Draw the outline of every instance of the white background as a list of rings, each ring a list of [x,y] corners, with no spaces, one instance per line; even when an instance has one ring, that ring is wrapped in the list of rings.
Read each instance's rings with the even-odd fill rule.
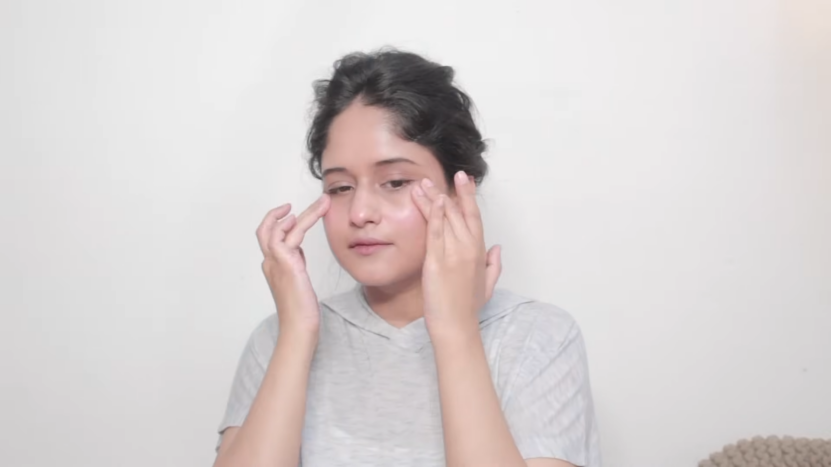
[[[481,190],[489,240],[504,244],[504,286],[569,309],[581,323],[587,340],[606,467],[692,465],[725,444],[754,435],[831,436],[831,3],[822,0],[526,1],[466,1],[376,2],[215,0],[205,1],[4,0],[0,5],[0,409],[0,464],[7,466],[208,466],[237,358],[250,331],[272,308],[253,231],[268,208],[286,201],[305,205],[319,189],[302,162],[313,79],[326,76],[334,59],[346,52],[393,44],[456,67],[459,81],[477,103],[484,133],[491,141],[492,176]],[[347,284],[317,226],[307,244],[314,281],[321,296]]]

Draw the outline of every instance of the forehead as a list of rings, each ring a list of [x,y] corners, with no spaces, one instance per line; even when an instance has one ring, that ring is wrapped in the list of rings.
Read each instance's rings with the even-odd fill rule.
[[[431,171],[441,171],[441,167],[437,160],[428,149],[416,143],[404,140],[395,133],[392,118],[388,112],[378,107],[368,106],[356,101],[334,119],[329,129],[327,145],[322,155],[321,166],[323,171],[336,167],[341,167],[353,172],[378,167],[378,162],[390,159],[403,158],[411,160],[415,165]]]

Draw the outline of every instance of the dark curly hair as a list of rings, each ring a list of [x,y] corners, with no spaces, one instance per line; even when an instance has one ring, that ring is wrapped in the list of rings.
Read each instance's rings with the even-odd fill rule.
[[[383,49],[372,53],[351,53],[336,61],[332,78],[314,81],[315,101],[314,117],[306,139],[309,156],[308,165],[313,176],[321,180],[321,158],[328,141],[328,132],[333,120],[358,97],[364,105],[381,107],[394,117],[397,134],[403,139],[417,143],[430,150],[442,166],[449,188],[453,188],[453,175],[462,169],[479,184],[488,172],[488,166],[482,155],[487,148],[473,120],[471,99],[453,83],[454,69],[430,61],[416,54],[392,49]]]

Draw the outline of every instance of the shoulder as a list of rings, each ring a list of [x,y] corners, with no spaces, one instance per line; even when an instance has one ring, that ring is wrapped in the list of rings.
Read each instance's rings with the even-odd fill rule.
[[[272,354],[277,341],[278,329],[278,321],[276,313],[271,313],[260,322],[253,330],[248,340],[246,347],[246,352],[254,356],[261,364],[266,365]]]
[[[515,304],[511,313],[506,316],[513,325],[526,331],[526,345],[537,350],[547,349],[555,351],[564,347],[575,341],[581,341],[582,337],[580,327],[572,314],[556,305],[522,296],[507,290],[497,290],[493,296],[502,302]]]

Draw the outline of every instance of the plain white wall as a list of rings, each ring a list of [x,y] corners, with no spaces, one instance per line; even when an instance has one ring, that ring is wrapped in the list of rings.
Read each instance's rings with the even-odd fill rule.
[[[481,191],[490,241],[504,244],[503,286],[565,307],[581,322],[587,341],[607,467],[692,465],[726,443],[759,434],[831,437],[831,96],[831,4],[822,0],[531,1],[313,2],[202,1],[4,0],[0,5],[0,385],[0,464],[10,466],[208,466],[237,358],[250,331],[272,308],[253,231],[267,209],[282,202],[309,203],[318,188],[303,166],[303,147],[313,79],[324,77],[339,54],[392,43],[456,67],[459,79],[478,105],[484,133],[491,141],[492,176]],[[322,296],[346,284],[317,226],[307,244],[314,281]]]

